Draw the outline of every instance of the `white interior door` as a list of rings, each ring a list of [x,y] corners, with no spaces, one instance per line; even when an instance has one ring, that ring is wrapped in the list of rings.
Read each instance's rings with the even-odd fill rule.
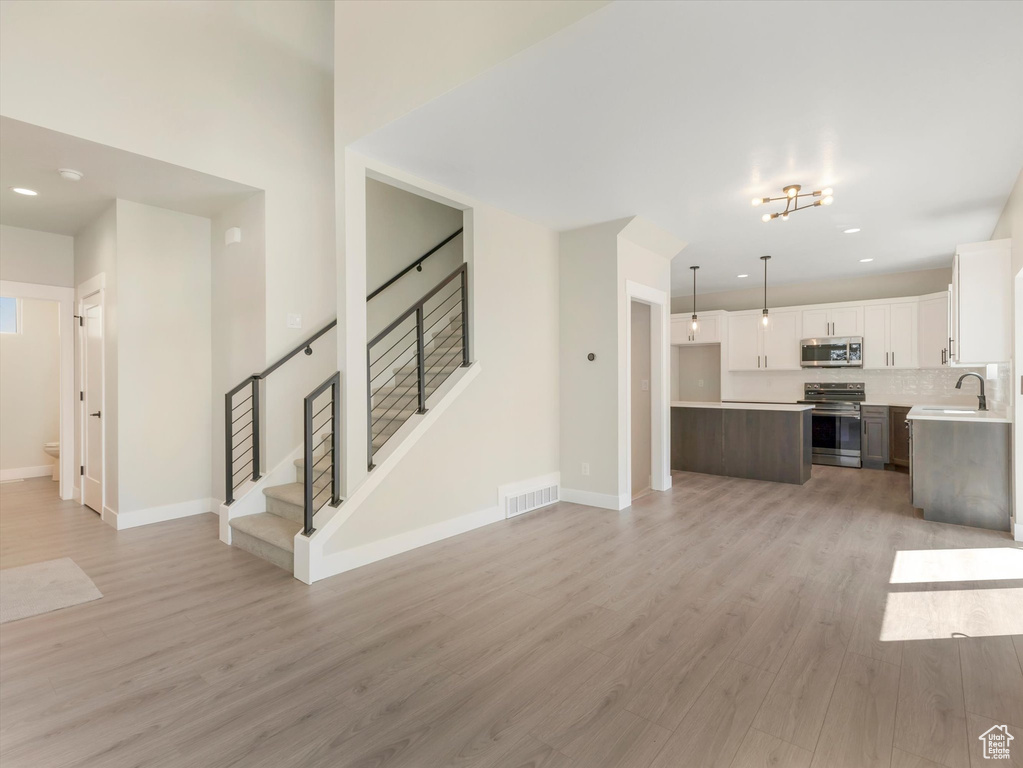
[[[83,391],[83,463],[82,494],[83,504],[102,514],[103,502],[104,456],[103,445],[103,410],[104,392],[103,367],[103,312],[102,293],[98,292],[84,298],[80,308],[83,321],[82,369]]]

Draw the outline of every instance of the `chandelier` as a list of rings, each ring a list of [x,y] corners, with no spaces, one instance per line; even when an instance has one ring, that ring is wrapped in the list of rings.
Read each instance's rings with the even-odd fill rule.
[[[790,214],[796,211],[823,205],[830,205],[833,201],[833,190],[829,188],[801,194],[801,185],[793,184],[783,188],[784,196],[771,198],[754,198],[751,203],[754,207],[764,204],[784,200],[786,201],[786,207],[782,212],[772,213],[765,213],[762,217],[762,221],[766,222],[778,218],[788,220]],[[805,201],[804,205],[799,204],[801,199]],[[808,198],[814,202],[805,202]]]

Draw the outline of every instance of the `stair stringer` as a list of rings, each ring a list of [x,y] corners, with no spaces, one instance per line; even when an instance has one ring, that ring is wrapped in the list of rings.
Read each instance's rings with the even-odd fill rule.
[[[325,553],[325,546],[384,482],[414,445],[425,435],[482,371],[478,361],[465,368],[460,368],[453,372],[428,402],[429,408],[425,414],[412,416],[390,441],[393,445],[380,450],[375,458],[376,466],[336,509],[326,505],[314,518],[315,533],[307,537],[300,532],[295,536],[294,557],[294,577],[308,584],[345,571],[364,563],[352,563],[346,552],[336,553]],[[445,535],[451,535],[461,531],[453,531]]]

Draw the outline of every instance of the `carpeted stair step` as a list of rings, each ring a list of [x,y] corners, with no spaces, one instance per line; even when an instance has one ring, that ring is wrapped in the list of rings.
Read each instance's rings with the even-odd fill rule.
[[[289,572],[294,573],[294,537],[301,529],[301,524],[267,512],[233,518],[230,522],[232,533],[232,544]]]
[[[267,512],[301,524],[304,520],[304,486],[300,481],[266,488],[262,491],[266,499],[266,506]]]
[[[314,488],[318,490],[322,487],[329,485],[331,478],[331,472],[324,471],[330,466],[330,462],[324,455],[314,456],[313,462],[314,468]],[[304,483],[304,467],[305,463],[303,457],[293,461],[296,468],[296,482],[300,483]],[[318,480],[315,476],[320,476]]]

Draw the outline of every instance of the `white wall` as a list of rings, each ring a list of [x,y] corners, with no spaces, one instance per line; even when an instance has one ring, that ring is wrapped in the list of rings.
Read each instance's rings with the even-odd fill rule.
[[[118,344],[119,324],[117,270],[117,205],[113,204],[74,237],[74,272],[76,289],[87,281],[102,274],[105,279],[103,324],[104,336],[104,377],[103,428],[105,444],[104,487],[105,505],[116,512],[118,505]],[[81,423],[75,418],[75,467],[81,466]],[[75,382],[81,382],[80,361],[76,358]],[[81,483],[77,474],[74,482]]]
[[[44,443],[59,441],[59,409],[60,353],[57,302],[21,298],[20,333],[0,335],[0,474],[14,476],[11,470],[45,468],[33,474],[48,474],[54,460],[42,451]]]
[[[3,115],[266,190],[266,293],[251,300],[265,303],[265,328],[251,332],[264,334],[266,360],[275,359],[336,315],[335,282],[333,103],[333,4],[329,2],[240,1],[111,3],[100,0],[5,1],[0,6],[0,81]],[[268,466],[273,464],[301,441],[300,400],[315,382],[283,377],[268,394]],[[287,313],[302,314],[302,329],[286,328]]]
[[[631,367],[631,400],[632,484],[631,491],[633,495],[650,487],[651,477],[651,394],[650,390],[651,336],[651,306],[635,301],[631,301]]]
[[[212,495],[219,500],[225,499],[224,456],[224,396],[227,391],[264,367],[266,359],[266,336],[254,329],[262,329],[266,322],[266,306],[262,299],[266,290],[266,244],[264,227],[265,193],[260,192],[220,212],[211,222],[211,281],[212,365],[211,372],[212,392]],[[238,226],[242,232],[241,243],[225,245],[225,230]],[[316,350],[332,358],[334,349],[327,343],[319,343]]]
[[[638,217],[604,223],[562,233],[560,242],[561,320],[561,381],[560,385],[561,473],[563,493],[568,499],[616,509],[626,506],[632,494],[629,478],[630,461],[629,334],[631,306],[630,285],[643,287],[669,301],[670,257],[685,246]],[[667,320],[668,306],[651,314],[651,404],[655,425],[659,399],[666,405],[669,395]],[[652,453],[654,488],[658,488],[658,456]],[[668,421],[665,417],[662,436],[666,439]],[[658,440],[657,429],[651,429],[652,440]],[[583,464],[589,465],[589,474],[583,474]],[[596,357],[592,362],[586,358],[591,351]]]
[[[463,226],[462,211],[373,179],[366,179],[367,294],[380,285]],[[462,263],[464,238],[459,236],[435,253],[424,263],[422,272],[412,271],[369,302],[367,308],[367,334],[372,337]]]
[[[951,255],[948,268],[889,274],[868,275],[864,277],[781,285],[769,284],[769,306],[787,306],[904,297],[945,291],[951,279]],[[731,291],[698,295],[698,303],[701,311],[721,310],[736,311],[763,307],[763,277],[761,265],[759,274],[751,267],[750,278],[740,281],[748,287]],[[672,312],[691,314],[692,299],[691,294],[672,297]]]
[[[1020,381],[1023,368],[1023,298],[1019,294],[1023,264],[1023,170],[1021,170],[990,239],[1012,238],[1011,251],[1014,298],[1013,343],[1014,355],[1009,389],[1014,411],[1013,438],[1014,485],[1014,523],[1016,540],[1023,540],[1023,527],[1019,523],[1019,511],[1023,506],[1023,452],[1018,448],[1023,437],[1023,397],[1015,397],[1015,382]]]
[[[211,220],[122,200],[117,201],[118,375],[119,515],[198,499],[207,506],[211,493],[211,372],[212,350],[211,305]]]
[[[497,486],[558,471],[558,238],[554,232],[489,206],[473,203],[467,232],[472,240],[473,357],[482,370],[401,461],[383,483],[324,546],[328,553],[356,547],[477,512],[491,510],[497,505]]]
[[[4,225],[0,225],[0,279],[11,281],[69,287],[74,286],[74,245],[72,237]]]
[[[672,347],[672,364],[673,392],[672,396],[674,400],[694,402],[717,402],[721,400],[721,346],[717,344],[705,344],[701,345],[677,345]]]
[[[617,234],[627,222],[617,221],[560,233],[560,240],[560,456],[562,488],[618,498],[618,458],[619,430],[617,405],[619,364],[618,333]],[[583,464],[588,465],[589,474],[584,474]],[[593,361],[586,359],[590,353],[596,355]]]

